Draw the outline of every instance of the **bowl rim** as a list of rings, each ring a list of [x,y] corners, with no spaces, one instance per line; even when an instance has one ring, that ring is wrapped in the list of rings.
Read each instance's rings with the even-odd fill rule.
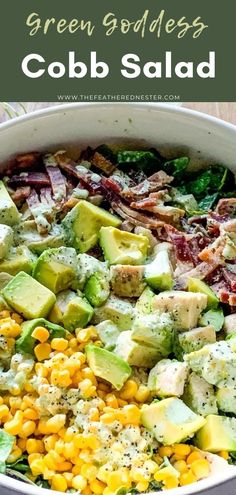
[[[198,111],[183,107],[171,105],[168,103],[152,103],[128,102],[124,103],[116,102],[85,102],[77,102],[75,103],[65,103],[47,107],[30,112],[0,124],[0,131],[10,130],[29,121],[35,121],[41,117],[45,117],[71,111],[77,111],[84,108],[87,111],[91,111],[95,108],[104,109],[117,107],[126,111],[128,106],[138,110],[153,112],[161,111],[167,114],[184,116],[190,119],[192,118],[197,121],[211,124],[212,128],[221,130],[227,134],[236,135],[236,125],[214,116]],[[204,495],[204,491],[220,486],[227,481],[229,481],[236,477],[236,468],[230,466],[224,474],[217,474],[193,484],[172,489],[167,491],[165,490],[160,493],[171,495],[191,495],[195,494]],[[61,493],[22,482],[3,474],[0,474],[0,486],[7,488],[15,492],[26,495],[50,495],[57,493]]]
[[[125,110],[129,107],[139,110],[153,112],[161,111],[168,114],[183,115],[190,118],[194,118],[199,121],[211,123],[213,127],[221,129],[225,131],[235,133],[236,131],[236,125],[214,116],[199,111],[184,107],[172,105],[168,103],[151,103],[129,102],[124,103],[116,102],[85,102],[87,103],[79,102],[74,103],[64,103],[51,106],[36,110],[11,119],[4,122],[0,123],[0,131],[10,129],[27,121],[36,120],[42,116],[46,117],[55,114],[59,114],[68,111],[76,111],[82,109],[84,109],[88,111],[94,108],[104,109],[118,107]]]

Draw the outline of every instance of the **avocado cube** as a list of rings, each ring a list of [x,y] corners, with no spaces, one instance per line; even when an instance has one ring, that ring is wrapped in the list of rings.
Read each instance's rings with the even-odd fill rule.
[[[68,331],[72,331],[76,328],[83,328],[88,324],[92,317],[93,313],[93,309],[87,300],[83,297],[79,295],[75,292],[68,290],[66,290],[59,293],[57,297],[56,303],[53,308],[48,317],[50,321],[57,323],[62,323]]]
[[[7,225],[1,224],[0,225],[0,260],[2,260],[8,253],[13,243],[13,232],[12,228]]]
[[[140,296],[136,303],[135,309],[137,314],[150,314],[152,311],[152,300],[155,295],[155,294],[150,287],[146,287]]]
[[[115,294],[120,297],[139,297],[145,289],[146,285],[144,278],[144,266],[140,265],[137,266],[116,264],[110,267],[111,286],[114,293]]]
[[[28,248],[27,246],[21,245],[23,246],[12,247],[9,252],[6,258],[0,262],[0,272],[4,272],[14,276],[21,271],[31,274],[32,272],[33,266],[37,258]]]
[[[115,349],[116,342],[120,334],[120,332],[116,325],[111,321],[110,320],[106,320],[95,326],[97,327],[95,327],[101,341],[106,349],[111,350]]]
[[[123,231],[113,227],[102,227],[100,231],[100,244],[103,250],[104,255],[105,259],[112,265],[114,264],[133,265],[139,265],[143,264],[146,258],[148,250],[149,245],[149,241],[145,236],[139,235],[134,234],[129,232]]]
[[[188,290],[192,292],[197,292],[197,293],[201,292],[207,296],[207,309],[214,309],[218,307],[219,301],[218,297],[216,295],[213,291],[206,283],[201,280],[196,278],[190,277],[188,280]]]
[[[20,336],[16,341],[16,351],[20,353],[34,354],[34,348],[36,344],[36,339],[32,337],[32,333],[36,327],[41,326],[45,327],[49,331],[50,339],[57,338],[65,337],[65,333],[66,333],[64,328],[58,325],[52,323],[43,318],[37,318],[32,320],[24,322],[21,326],[22,332]]]
[[[197,326],[197,322],[200,314],[206,307],[207,303],[207,297],[205,294],[198,292],[188,292],[182,291],[175,290],[171,291],[164,291],[157,295],[153,299],[153,311],[159,310],[161,312],[170,312],[172,316],[176,330],[181,331],[188,330]]]
[[[95,324],[99,323],[105,320],[111,320],[115,324],[116,324],[120,331],[127,330],[131,328],[134,317],[134,307],[129,301],[120,299],[115,296],[111,295],[103,306],[95,309],[94,316],[93,320]]]
[[[219,389],[218,389],[216,393],[216,399],[218,406],[220,410],[226,413],[231,413],[235,415],[236,415],[236,389],[230,388],[225,388],[227,387]]]
[[[19,213],[15,204],[11,198],[3,182],[1,180],[0,182],[0,223],[5,225],[12,226],[19,222],[20,220],[20,213]]]
[[[187,354],[201,349],[204,345],[216,342],[216,333],[214,327],[209,325],[210,326],[196,328],[188,331],[189,332],[176,333],[174,340],[174,353],[178,359],[182,359],[184,354]]]
[[[205,417],[210,414],[218,414],[216,399],[213,386],[207,382],[204,378],[200,377],[193,372],[189,375],[188,382],[185,387],[184,392],[182,399],[196,414],[199,414]]]
[[[231,452],[236,452],[236,418],[210,414],[207,416],[205,424],[198,432],[196,436],[196,441],[197,445],[200,449],[214,453],[216,453],[223,450]]]
[[[114,352],[131,365],[139,367],[152,368],[161,357],[159,351],[154,347],[147,346],[143,344],[140,344],[132,340],[131,335],[131,331],[125,331],[120,333],[116,342],[116,346]]]
[[[236,353],[232,349],[229,341],[220,341],[213,344],[206,345],[201,349],[185,355],[184,360],[192,370],[200,376],[204,378],[207,382],[220,388],[225,387],[235,387],[236,379]]]
[[[45,250],[38,259],[34,267],[33,273],[33,277],[49,289],[56,294],[59,292],[69,288],[76,277],[77,273],[77,257],[75,249],[67,247],[60,247],[58,248]]]
[[[148,378],[148,387],[151,392],[155,395],[162,397],[180,396],[183,394],[184,388],[188,373],[188,368],[186,363],[180,362],[176,360],[164,359],[157,363],[155,367],[150,371]]]
[[[170,260],[169,255],[167,250],[163,250],[158,252],[154,260],[150,263],[145,266],[145,281],[154,289],[162,291],[168,290],[172,289],[174,280],[173,275],[173,269]]]
[[[65,217],[62,222],[64,228],[70,245],[71,245],[77,249],[82,253],[86,252],[90,249],[95,246],[98,240],[99,233],[101,226],[112,226],[117,227],[121,224],[121,220],[107,211],[85,200],[81,200]]]
[[[99,307],[103,305],[109,297],[110,291],[109,279],[106,273],[96,272],[89,278],[85,284],[84,291],[85,296],[92,306]]]
[[[236,333],[236,313],[229,315],[225,317],[223,326],[223,330],[226,336],[229,336]]]
[[[133,340],[141,344],[147,345],[156,348],[162,357],[168,356],[172,350],[173,342],[173,323],[168,313],[164,314],[160,314],[158,312],[147,315],[138,315],[135,319],[132,326],[131,333],[132,340]]]
[[[46,317],[56,300],[55,295],[47,288],[40,284],[40,283],[24,272],[19,272],[7,285],[2,291],[2,293],[8,304],[17,312],[27,319]]]
[[[11,281],[9,280],[13,280],[11,279],[14,277],[9,274],[4,272],[0,272],[0,291]]]
[[[170,445],[175,443],[179,443],[192,436],[201,428],[205,425],[206,421],[202,416],[196,414],[187,407],[181,399],[170,397],[162,400],[158,402],[154,402],[149,405],[143,405],[141,411],[141,423],[149,430],[150,430],[158,441],[165,445]]]
[[[207,325],[213,326],[216,332],[220,331],[223,325],[225,320],[223,311],[220,307],[216,309],[211,309],[201,315],[199,319],[199,325],[204,326],[209,326]],[[232,316],[234,315],[229,315]]]
[[[92,370],[95,375],[107,381],[112,384],[115,389],[120,390],[131,374],[132,370],[128,363],[115,354],[114,353],[91,344],[88,344],[85,348],[86,355],[89,366]]]

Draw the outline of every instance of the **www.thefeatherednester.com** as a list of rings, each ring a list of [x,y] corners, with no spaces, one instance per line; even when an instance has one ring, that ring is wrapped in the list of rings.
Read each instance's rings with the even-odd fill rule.
[[[127,95],[123,94],[107,94],[103,95],[99,94],[75,94],[71,95],[67,94],[61,94],[57,96],[57,101],[65,101],[70,102],[77,101],[81,102],[96,101],[112,101],[116,102],[122,101],[135,102],[139,101],[160,102],[180,102],[181,100],[180,95],[167,94],[163,95],[149,94],[131,94]]]

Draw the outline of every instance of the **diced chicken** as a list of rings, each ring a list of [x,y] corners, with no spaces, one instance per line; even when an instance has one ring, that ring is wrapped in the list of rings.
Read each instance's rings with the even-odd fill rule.
[[[226,335],[230,335],[234,333],[236,333],[236,314],[232,314],[227,316],[226,315],[224,322],[223,329]]]
[[[180,331],[188,330],[197,326],[197,322],[201,312],[206,308],[207,304],[207,297],[205,294],[196,292],[174,291],[166,291],[156,295],[153,299],[153,309],[162,312],[170,312],[172,315],[175,324],[175,328]]]

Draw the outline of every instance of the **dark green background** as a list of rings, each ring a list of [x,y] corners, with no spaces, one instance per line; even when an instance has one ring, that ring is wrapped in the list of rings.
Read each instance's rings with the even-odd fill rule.
[[[194,2],[189,0],[81,0],[1,0],[0,31],[0,99],[7,101],[57,101],[57,94],[127,94],[153,94],[160,95],[171,94],[180,96],[180,101],[236,101],[235,39],[236,5],[235,0],[198,0]],[[171,79],[148,79],[142,75],[135,79],[126,79],[120,74],[122,56],[127,53],[137,53],[143,61],[162,60],[165,50],[172,50],[175,61],[192,60],[198,63],[207,58],[209,51],[216,51],[216,79],[201,79],[197,76],[193,79],[180,79],[175,76]],[[120,18],[124,17],[136,19],[142,16],[145,9],[150,9],[150,19],[155,19],[163,7],[166,11],[166,18],[179,18],[185,15],[189,21],[200,15],[209,27],[198,39],[192,39],[191,32],[181,39],[177,39],[175,32],[169,36],[163,32],[161,39],[147,32],[144,39],[132,32],[124,36],[118,30],[111,37],[106,37],[104,28],[100,27],[103,16],[108,12],[113,12]],[[90,79],[88,75],[83,79],[69,79],[66,75],[60,79],[51,79],[47,74],[38,79],[28,79],[21,70],[21,62],[25,55],[35,52],[41,54],[48,62],[57,61],[66,63],[68,50],[75,50],[78,60],[87,61],[90,50],[96,50],[99,59],[106,61],[110,67],[110,74],[104,79]],[[38,12],[42,18],[52,17],[61,18],[83,18],[93,20],[96,25],[96,30],[91,38],[79,31],[72,35],[67,33],[60,35],[53,31],[46,35],[40,33],[33,37],[28,36],[29,30],[24,21],[31,12]]]

